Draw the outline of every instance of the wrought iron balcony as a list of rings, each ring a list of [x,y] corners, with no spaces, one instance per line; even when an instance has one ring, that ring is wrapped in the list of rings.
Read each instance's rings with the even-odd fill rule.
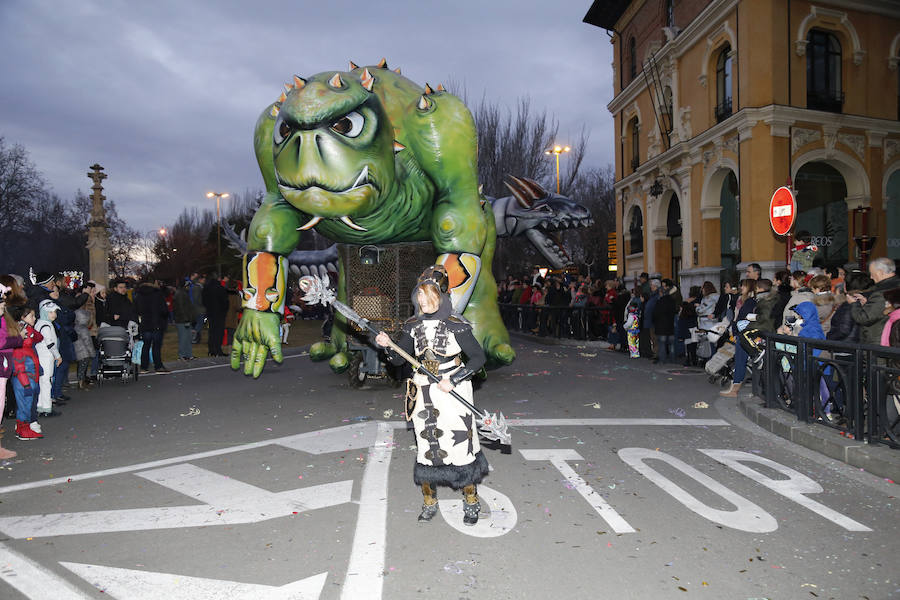
[[[631,168],[633,172],[637,170],[640,164],[640,161],[638,157],[633,157],[631,160]]]
[[[723,121],[732,115],[732,98],[729,97],[724,99],[721,103],[716,106],[715,111],[716,122],[719,123]]]
[[[827,111],[830,112],[841,113],[844,101],[844,93],[839,91],[831,90],[809,90],[807,94],[807,109]]]

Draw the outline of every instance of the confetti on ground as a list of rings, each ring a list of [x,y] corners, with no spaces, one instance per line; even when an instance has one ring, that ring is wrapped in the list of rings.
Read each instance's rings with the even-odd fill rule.
[[[709,408],[709,404],[704,401],[697,401],[693,406],[693,408],[700,409],[704,409]]]
[[[547,350],[542,350],[537,349],[533,350],[534,353],[539,354],[549,353],[549,351]]]
[[[392,417],[394,413],[393,409],[388,409],[384,411],[383,412],[383,418],[387,419]]]
[[[584,404],[584,406],[588,406],[592,407],[596,409],[601,409],[601,405],[599,402],[596,402],[592,403]]]
[[[514,373],[510,375],[513,377],[522,376],[526,376],[530,377],[532,376],[551,375],[550,371],[546,370],[542,371],[525,373]]]
[[[682,418],[684,418],[686,414],[683,408],[672,408],[668,410],[668,412]]]
[[[195,416],[200,414],[200,412],[199,408],[195,406],[191,406],[188,411],[187,413],[180,413],[180,416],[183,417],[191,416]]]
[[[582,352],[578,354],[583,357],[596,357],[597,355],[597,353],[592,353]]]

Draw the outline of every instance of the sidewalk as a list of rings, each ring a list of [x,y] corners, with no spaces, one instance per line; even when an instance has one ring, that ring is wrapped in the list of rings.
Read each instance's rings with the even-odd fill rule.
[[[881,444],[869,444],[865,441],[852,439],[840,435],[838,431],[828,427],[814,423],[804,423],[788,412],[778,409],[765,408],[763,400],[755,396],[741,393],[737,399],[741,412],[760,427],[792,442],[895,482],[900,481],[900,451]]]

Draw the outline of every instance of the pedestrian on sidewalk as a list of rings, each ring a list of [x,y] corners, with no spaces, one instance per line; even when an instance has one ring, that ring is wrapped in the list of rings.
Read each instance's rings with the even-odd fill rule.
[[[21,347],[23,342],[16,321],[7,309],[7,299],[12,303],[15,299],[13,283],[8,275],[1,275],[0,280],[0,421],[5,414],[7,386],[9,379],[13,374],[13,350]],[[3,448],[0,444],[0,460],[7,460],[17,456],[17,452]]]
[[[59,307],[52,299],[46,299],[41,302],[39,308],[40,313],[34,327],[41,335],[43,340],[35,345],[35,349],[41,369],[40,382],[40,391],[37,403],[38,416],[56,416],[61,414],[53,410],[53,401],[51,395],[51,390],[56,367],[60,365],[62,360],[59,350],[58,336],[55,324]]]
[[[13,389],[16,400],[16,437],[21,440],[30,440],[43,438],[41,425],[37,422],[36,410],[40,389],[40,381],[41,367],[34,346],[44,339],[34,328],[36,318],[35,311],[29,305],[14,306],[10,313],[18,323],[19,331],[23,341],[22,346],[13,350]]]
[[[175,293],[173,303],[173,316],[177,334],[179,359],[185,361],[193,360],[192,343],[193,334],[192,331],[192,326],[194,311],[188,290],[188,280],[186,279],[179,282],[178,286]]]
[[[140,367],[143,372],[148,371],[151,351],[155,372],[169,372],[162,361],[162,345],[164,333],[168,322],[168,312],[163,293],[159,286],[159,282],[146,277],[135,291],[135,309],[138,315],[139,327],[139,332],[143,341],[142,352],[140,360]]]
[[[741,331],[749,325],[748,315],[755,313],[756,302],[755,298],[756,290],[756,280],[750,279],[744,279],[740,285],[740,295],[736,305],[736,316],[731,325],[731,333],[737,341]],[[734,372],[732,380],[732,385],[729,390],[720,392],[720,395],[727,397],[736,397],[745,378],[747,369],[748,355],[740,343],[735,343],[734,364]]]
[[[202,293],[202,300],[209,326],[208,347],[208,354],[213,357],[225,355],[222,349],[222,343],[225,331],[225,319],[229,304],[227,294],[225,289],[218,279],[210,278],[204,286]],[[226,274],[225,280],[229,279]]]
[[[875,284],[869,293],[848,295],[848,302],[852,304],[851,311],[852,318],[860,325],[860,342],[866,344],[879,345],[884,325],[888,321],[888,316],[884,314],[884,293],[889,289],[900,287],[900,279],[896,275],[896,267],[893,260],[885,257],[875,259],[869,263],[869,274]]]

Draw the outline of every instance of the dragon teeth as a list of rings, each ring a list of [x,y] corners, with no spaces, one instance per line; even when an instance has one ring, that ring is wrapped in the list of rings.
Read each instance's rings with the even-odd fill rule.
[[[356,180],[353,184],[350,189],[354,189],[359,186],[363,185],[368,184],[368,165],[365,165],[361,171]]]

